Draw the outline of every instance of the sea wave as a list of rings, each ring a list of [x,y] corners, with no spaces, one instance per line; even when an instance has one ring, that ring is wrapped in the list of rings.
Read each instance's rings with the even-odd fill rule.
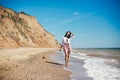
[[[87,59],[89,57],[84,53],[79,53],[81,52],[77,53],[72,53],[71,56],[72,57],[79,59]]]
[[[89,58],[91,59],[86,59],[85,62],[84,67],[88,70],[86,72],[89,74],[87,75],[91,77],[95,80],[120,80],[120,74],[119,76],[120,72],[120,68],[114,67],[116,66],[112,66],[105,64],[106,60],[107,62],[111,60],[106,59],[96,58]]]
[[[79,59],[84,59],[85,64],[83,65],[84,69],[85,67],[87,71],[86,72],[88,76],[93,78],[95,80],[120,80],[120,74],[119,76],[120,72],[120,67],[117,67],[110,64],[114,64],[119,65],[119,62],[118,61],[114,59],[104,58],[100,57],[88,56],[84,53],[72,53],[71,56],[72,57]]]

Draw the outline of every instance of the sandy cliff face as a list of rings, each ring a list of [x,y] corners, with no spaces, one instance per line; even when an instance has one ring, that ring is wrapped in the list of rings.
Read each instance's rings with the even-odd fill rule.
[[[36,17],[30,16],[28,15],[23,12],[17,13],[15,11],[5,8],[1,6],[0,7],[0,47],[6,47],[4,48],[9,47],[7,48],[12,47],[58,47],[59,45],[57,41],[53,35],[45,30],[37,21],[35,18]]]

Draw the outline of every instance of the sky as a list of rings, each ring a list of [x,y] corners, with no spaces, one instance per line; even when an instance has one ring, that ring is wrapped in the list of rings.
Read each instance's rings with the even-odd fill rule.
[[[18,12],[24,11],[26,13],[35,17],[42,26],[49,32],[53,34],[60,44],[62,39],[62,38],[67,31],[71,31],[76,36],[71,40],[71,44],[73,48],[120,48],[120,0],[0,0],[0,5],[4,6],[5,7],[10,8]]]

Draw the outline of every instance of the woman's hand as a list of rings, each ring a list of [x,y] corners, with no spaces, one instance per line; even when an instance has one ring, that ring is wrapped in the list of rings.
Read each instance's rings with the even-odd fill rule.
[[[63,51],[61,50],[63,46],[61,44],[60,48],[60,52]]]
[[[72,36],[75,36],[73,35],[75,34],[71,33]]]
[[[62,51],[60,48],[60,53]]]

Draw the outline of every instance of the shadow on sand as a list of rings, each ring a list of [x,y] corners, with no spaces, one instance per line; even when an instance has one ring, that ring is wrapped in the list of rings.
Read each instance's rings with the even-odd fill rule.
[[[60,65],[63,66],[65,64],[56,63],[58,62],[52,62],[46,61],[44,62],[56,65]]]

